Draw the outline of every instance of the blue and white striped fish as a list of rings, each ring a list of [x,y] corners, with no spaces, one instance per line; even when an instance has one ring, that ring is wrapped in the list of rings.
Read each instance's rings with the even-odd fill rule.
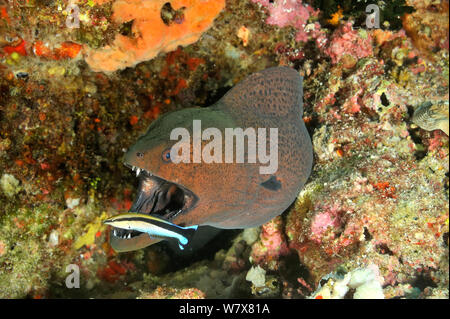
[[[147,233],[151,238],[160,239],[178,239],[179,249],[183,250],[199,226],[195,225],[186,227],[182,227],[158,217],[146,214],[132,213],[124,213],[106,219],[103,223],[111,226],[117,229],[122,229],[128,231],[128,237],[124,238],[131,238],[131,231],[136,231],[142,233]],[[112,233],[116,235],[116,230]]]

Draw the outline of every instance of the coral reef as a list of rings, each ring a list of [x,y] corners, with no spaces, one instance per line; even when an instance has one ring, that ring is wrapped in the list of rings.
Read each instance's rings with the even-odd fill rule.
[[[442,48],[449,49],[449,5],[448,1],[443,1],[432,3],[429,1],[414,1],[415,12],[408,14],[403,17],[403,27],[415,46],[420,50],[422,54],[429,58],[433,58],[431,52],[437,48]]]
[[[380,27],[392,30],[399,30],[402,26],[402,18],[405,14],[413,12],[417,6],[413,7],[410,1],[400,0],[396,0],[381,2],[382,1],[358,0],[343,1],[325,0],[315,0],[311,2],[313,7],[320,10],[322,14],[322,18],[327,24],[336,25],[338,20],[350,20],[354,21],[357,27],[367,27],[366,23],[367,17],[368,6],[376,4],[379,8],[379,17]],[[368,11],[373,12],[372,9]]]
[[[283,223],[281,217],[279,216],[262,226],[262,228],[259,241],[252,246],[251,258],[254,263],[264,265],[267,269],[275,270],[277,266],[277,262],[281,256],[288,254],[288,249],[283,232]]]
[[[317,20],[317,18],[319,11],[314,9],[314,8],[301,0],[278,0],[274,1],[262,0],[252,0],[253,2],[258,3],[262,6],[267,9],[269,16],[266,21],[269,25],[275,25],[282,28],[288,26],[296,29],[295,41],[306,42],[310,39],[315,39],[318,46],[321,47],[326,43],[327,39],[318,22],[313,23],[313,20]]]
[[[318,13],[312,7],[307,4],[302,3],[302,0],[289,0],[285,1],[277,0],[271,2],[267,0],[251,0],[258,3],[268,9],[269,15],[266,21],[269,24],[281,27],[291,26],[297,29],[296,40],[299,41],[308,41],[308,34],[305,28],[311,15],[317,16]]]
[[[158,1],[128,1],[77,0],[79,27],[68,28],[66,19],[74,17],[67,0],[29,1],[26,6],[0,0],[0,207],[0,298],[325,298],[329,297],[448,298],[449,190],[449,138],[443,131],[413,121],[413,114],[424,105],[448,105],[449,94],[448,1],[393,1],[381,8],[381,28],[371,29],[364,27],[366,1],[352,1],[248,0],[208,1],[199,7],[196,1]],[[304,76],[304,119],[314,144],[315,170],[294,204],[282,215],[260,227],[236,231],[225,231],[192,256],[182,256],[163,243],[135,252],[116,254],[108,244],[109,235],[102,219],[130,209],[137,184],[133,174],[122,163],[122,155],[153,120],[165,112],[186,107],[211,105],[236,83],[249,74],[276,65],[288,65]],[[70,289],[65,285],[69,265],[79,267],[80,289]],[[146,16],[158,17],[158,30]],[[122,70],[114,73],[93,72]]]
[[[133,66],[140,62],[152,59],[160,52],[169,52],[180,46],[188,45],[198,40],[200,36],[212,23],[214,19],[224,6],[224,1],[201,1],[183,0],[165,1],[119,0],[114,2],[112,19],[116,23],[123,24],[132,22],[130,37],[118,33],[112,44],[99,49],[85,48],[86,61],[94,71],[113,71],[127,67]]]
[[[366,30],[362,29],[359,32],[353,29],[351,23],[347,23],[343,25],[333,33],[329,46],[325,49],[325,53],[331,57],[333,63],[339,62],[345,59],[354,60],[350,62],[350,69],[359,59],[371,56],[373,52],[372,45],[372,37],[368,34]]]
[[[383,280],[376,265],[371,264],[364,268],[357,268],[344,275],[334,273],[326,275],[322,280],[327,280],[324,285],[319,284],[318,289],[309,297],[315,299],[340,299],[347,298],[350,294],[353,299],[384,299],[383,289],[382,288]]]

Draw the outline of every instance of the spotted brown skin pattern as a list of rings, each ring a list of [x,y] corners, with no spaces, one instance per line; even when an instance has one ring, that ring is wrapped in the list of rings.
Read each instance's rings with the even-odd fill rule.
[[[303,109],[302,100],[303,96],[302,79],[296,71],[287,67],[274,67],[252,74],[236,85],[217,103],[207,108],[191,108],[165,114],[151,124],[146,134],[140,137],[127,153],[124,160],[125,164],[139,172],[140,184],[137,198],[130,211],[145,213],[158,214],[176,224],[185,226],[194,225],[208,225],[223,229],[244,228],[259,226],[284,212],[296,198],[310,174],[313,161],[313,152],[310,138],[302,119]],[[192,147],[191,151],[191,163],[173,163],[165,155],[177,141],[170,140],[170,133],[176,126],[188,129],[192,138],[193,120],[201,120],[202,130],[211,127],[218,128],[222,133],[223,141],[225,136],[225,128],[266,128],[269,141],[269,128],[278,128],[278,170],[273,174],[260,174],[259,168],[266,165],[259,162],[253,163],[192,163]],[[210,142],[202,140],[202,148]],[[146,245],[140,241],[139,248]],[[221,153],[225,155],[225,146]],[[172,194],[168,192],[172,185]]]

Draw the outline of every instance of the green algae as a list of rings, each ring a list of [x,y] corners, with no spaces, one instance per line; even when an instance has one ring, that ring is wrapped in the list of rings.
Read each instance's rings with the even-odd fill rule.
[[[19,187],[19,182],[13,175],[9,174],[3,174],[0,180],[0,186],[5,195],[9,197],[12,197],[18,193],[21,189],[20,185]]]
[[[6,248],[4,253],[0,257],[0,295],[4,298],[12,298],[25,297],[33,293],[37,293],[41,290],[45,290],[47,283],[51,276],[51,269],[58,260],[60,254],[57,249],[49,248],[46,235],[49,229],[58,219],[58,212],[53,209],[48,205],[44,204],[39,206],[34,209],[18,208],[15,213],[10,215],[4,214],[1,219],[0,224],[0,242],[4,243]]]

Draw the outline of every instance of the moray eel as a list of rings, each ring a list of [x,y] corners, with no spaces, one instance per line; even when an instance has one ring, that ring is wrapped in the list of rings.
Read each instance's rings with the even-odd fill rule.
[[[286,67],[274,67],[252,74],[236,85],[215,104],[206,108],[189,108],[162,115],[150,125],[146,133],[129,149],[124,158],[124,164],[131,168],[139,178],[139,184],[137,196],[130,210],[142,214],[158,215],[179,226],[204,225],[225,229],[256,227],[281,214],[296,198],[310,174],[313,161],[313,152],[310,138],[302,119],[303,109],[303,96],[302,77],[293,69]],[[194,120],[201,120],[202,128],[216,128],[224,134],[225,128],[278,128],[278,169],[270,174],[260,174],[260,162],[228,163],[173,163],[168,154],[171,148],[178,141],[169,139],[172,129],[180,127],[188,129],[192,138]],[[110,242],[115,251],[127,251],[143,248],[155,242],[146,235],[135,230],[122,230],[116,237],[111,229]],[[203,147],[211,141],[203,140],[200,145]],[[267,137],[266,144],[267,151],[271,146]],[[248,159],[248,147],[244,157]]]
[[[429,101],[421,104],[414,112],[412,121],[417,125],[423,129],[430,131],[440,129],[448,135],[449,135],[449,102],[445,101],[429,102]]]

